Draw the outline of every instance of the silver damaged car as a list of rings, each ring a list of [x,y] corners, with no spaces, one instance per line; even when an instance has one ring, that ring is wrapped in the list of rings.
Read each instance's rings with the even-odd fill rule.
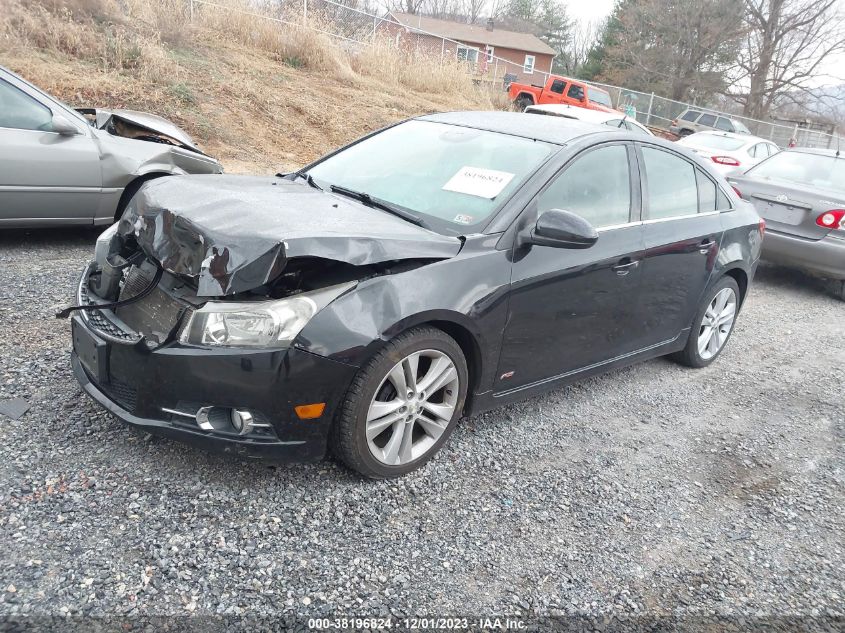
[[[9,70],[0,66],[0,228],[70,225],[109,225],[119,218],[127,204],[144,182],[154,178],[171,175],[223,173],[219,161],[204,154],[186,133],[172,122],[154,115],[126,110],[74,109],[51,97]]]

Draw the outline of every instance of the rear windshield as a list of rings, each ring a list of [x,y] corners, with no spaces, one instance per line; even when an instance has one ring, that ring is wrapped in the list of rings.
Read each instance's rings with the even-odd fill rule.
[[[689,136],[685,140],[685,144],[712,149],[724,150],[729,151],[736,150],[748,142],[743,139],[737,139],[729,137],[706,134],[697,134]]]
[[[609,94],[603,91],[590,87],[588,87],[588,97],[589,101],[603,105],[612,109],[612,105]]]
[[[796,151],[787,151],[778,153],[749,170],[748,174],[760,178],[791,182],[800,184],[829,189],[845,193],[845,157],[839,158]]]

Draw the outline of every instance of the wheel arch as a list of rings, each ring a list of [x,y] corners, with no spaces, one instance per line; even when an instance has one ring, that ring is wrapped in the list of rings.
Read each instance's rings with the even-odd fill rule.
[[[749,277],[747,272],[739,266],[734,266],[723,271],[722,276],[730,276],[735,280],[739,288],[740,294],[739,301],[741,307],[746,297],[749,285]]]
[[[524,97],[530,101],[532,106],[536,104],[535,96],[531,93],[526,91],[520,91],[515,97],[514,101],[517,101]]]
[[[147,172],[136,177],[125,186],[117,205],[114,218],[116,222],[119,220],[129,202],[144,183],[157,178],[172,175],[170,172],[158,171]]]
[[[450,336],[456,341],[464,355],[469,376],[469,383],[467,387],[467,395],[464,410],[471,410],[471,403],[474,395],[480,388],[485,367],[483,348],[483,342],[479,333],[468,318],[463,315],[449,311],[434,311],[418,314],[403,320],[385,333],[384,343],[407,331],[417,327],[431,326],[438,329]]]

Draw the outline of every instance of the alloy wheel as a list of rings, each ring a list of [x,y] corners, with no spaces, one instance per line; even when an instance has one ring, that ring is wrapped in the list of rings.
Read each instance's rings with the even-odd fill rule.
[[[423,456],[431,449],[446,430],[454,415],[460,390],[459,375],[454,363],[444,352],[428,349],[410,354],[394,365],[377,389],[367,411],[366,428],[367,443],[371,453],[379,462],[393,466],[406,464]]]
[[[703,316],[698,336],[698,352],[703,360],[710,360],[719,352],[725,343],[732,329],[735,320],[737,304],[737,296],[732,288],[723,288],[713,298]]]

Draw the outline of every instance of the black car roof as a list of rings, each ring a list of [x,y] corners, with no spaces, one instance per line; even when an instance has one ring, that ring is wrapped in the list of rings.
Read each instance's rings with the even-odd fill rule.
[[[497,111],[462,111],[425,115],[417,118],[422,120],[468,127],[488,131],[502,133],[562,145],[577,137],[604,132],[597,124],[584,122],[563,117],[540,116],[535,114]]]

